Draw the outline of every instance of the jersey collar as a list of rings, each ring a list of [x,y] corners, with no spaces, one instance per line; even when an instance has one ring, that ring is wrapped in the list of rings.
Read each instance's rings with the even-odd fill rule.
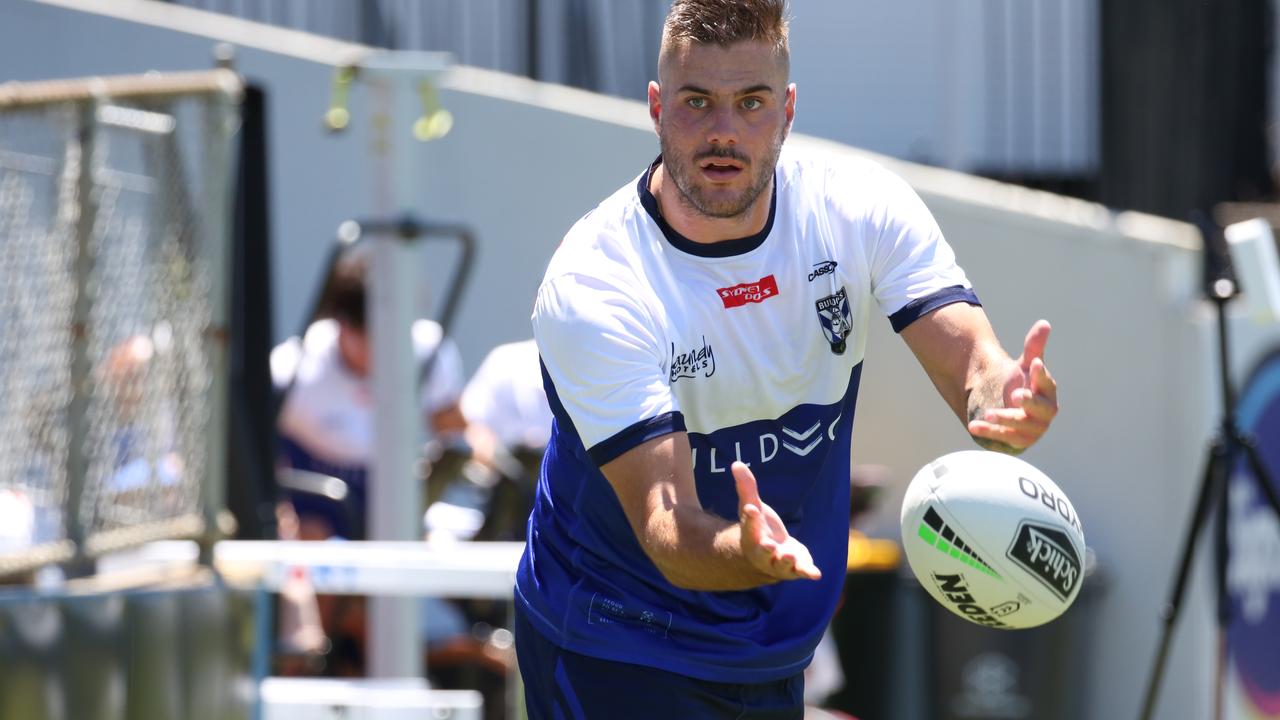
[[[759,247],[771,232],[775,217],[777,202],[777,187],[778,183],[776,175],[772,190],[770,209],[766,223],[760,232],[746,237],[711,243],[698,243],[687,238],[671,227],[662,215],[656,198],[649,189],[651,174],[663,160],[660,154],[639,179],[637,187],[642,206],[658,226],[669,243],[680,251],[697,256],[715,258],[730,257],[747,253]]]

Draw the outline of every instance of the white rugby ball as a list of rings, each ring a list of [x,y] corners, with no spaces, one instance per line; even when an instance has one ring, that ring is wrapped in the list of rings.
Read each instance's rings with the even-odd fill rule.
[[[979,625],[1004,629],[1021,629],[1041,625],[1061,615],[1078,596],[1082,584],[1086,546],[1079,518],[1064,492],[1040,470],[1018,458],[997,452],[972,450],[949,453],[924,466],[911,481],[903,501],[901,524],[904,549],[912,571],[932,597],[953,613]]]

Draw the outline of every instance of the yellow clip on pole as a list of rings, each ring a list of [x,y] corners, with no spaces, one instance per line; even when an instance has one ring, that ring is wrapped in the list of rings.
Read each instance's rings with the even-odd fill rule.
[[[325,126],[331,131],[336,132],[343,130],[347,127],[350,121],[350,113],[348,107],[348,97],[350,87],[357,74],[357,68],[353,65],[340,66],[335,72],[331,93],[330,106],[324,117]]]
[[[429,80],[422,80],[419,84],[419,92],[423,108],[423,115],[413,124],[413,134],[418,141],[426,142],[444,137],[451,130],[453,123],[453,118],[450,112],[441,107],[438,98],[434,85]]]

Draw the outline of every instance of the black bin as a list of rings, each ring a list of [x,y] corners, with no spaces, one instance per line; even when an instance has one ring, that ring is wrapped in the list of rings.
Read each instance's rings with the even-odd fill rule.
[[[1020,630],[992,629],[961,619],[935,601],[917,585],[917,591],[924,596],[928,626],[923,659],[929,678],[931,717],[940,720],[1075,720],[1085,716],[1085,665],[1088,652],[1087,642],[1103,583],[1090,553],[1083,586],[1074,603],[1059,618],[1039,627]]]

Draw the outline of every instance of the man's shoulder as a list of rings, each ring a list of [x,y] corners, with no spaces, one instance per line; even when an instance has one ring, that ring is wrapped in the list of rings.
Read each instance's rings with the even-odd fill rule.
[[[787,145],[779,157],[778,166],[781,180],[784,185],[816,191],[820,191],[832,184],[871,185],[890,172],[883,164],[873,158],[858,154],[845,148],[833,147],[829,149],[806,145],[797,146]]]
[[[635,179],[620,188],[601,202],[572,225],[566,234],[561,249],[574,248],[584,243],[590,243],[594,240],[617,240],[629,236],[637,213],[644,213]]]
[[[553,255],[543,281],[544,285],[559,277],[582,274],[600,278],[628,275],[636,260],[635,253],[642,234],[656,231],[648,221],[633,180],[612,194],[571,226]]]
[[[894,170],[877,159],[846,148],[822,145],[812,146],[807,145],[785,152],[779,159],[779,183],[788,191],[785,195],[795,208],[825,208],[827,212],[851,221],[861,221],[899,212],[913,193],[907,181]]]

